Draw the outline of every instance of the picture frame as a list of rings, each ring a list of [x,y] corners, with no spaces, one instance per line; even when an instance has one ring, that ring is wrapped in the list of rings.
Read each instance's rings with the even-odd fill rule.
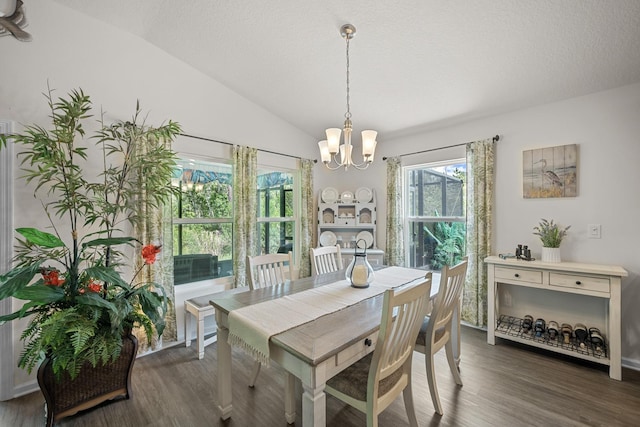
[[[578,160],[578,148],[577,144],[564,145],[523,151],[523,198],[544,198],[577,197]]]

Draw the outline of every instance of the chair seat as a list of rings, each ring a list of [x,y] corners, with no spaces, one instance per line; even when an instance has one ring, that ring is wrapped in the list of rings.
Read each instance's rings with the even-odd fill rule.
[[[427,342],[427,330],[430,319],[430,316],[426,316],[422,324],[416,340],[416,346],[426,346]],[[439,341],[443,336],[445,332],[445,328],[440,328],[435,331],[435,342]]]
[[[370,354],[361,359],[334,377],[327,381],[328,386],[357,400],[366,401],[367,385],[370,367],[373,355],[371,352]],[[398,369],[392,374],[380,381],[379,390],[379,396],[382,396],[392,389],[395,384],[399,381],[402,376],[402,369]]]

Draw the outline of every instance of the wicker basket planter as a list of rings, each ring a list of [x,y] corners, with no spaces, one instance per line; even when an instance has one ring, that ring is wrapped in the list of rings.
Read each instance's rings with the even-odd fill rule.
[[[49,363],[49,358],[45,359],[39,367],[37,376],[38,382],[45,399],[46,421],[46,426],[51,427],[57,421],[65,417],[75,414],[79,411],[91,408],[106,401],[118,397],[131,398],[131,374],[137,351],[138,343],[134,335],[130,335],[123,337],[123,346],[119,357],[114,363],[103,366],[98,365],[94,368],[89,364],[83,367],[78,376],[72,380],[66,372],[58,382],[55,377]]]

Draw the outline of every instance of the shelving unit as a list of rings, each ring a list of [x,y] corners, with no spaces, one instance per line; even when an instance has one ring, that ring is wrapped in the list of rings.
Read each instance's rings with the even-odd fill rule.
[[[383,263],[384,252],[377,248],[376,235],[376,193],[371,189],[371,198],[367,201],[352,198],[346,199],[339,198],[329,203],[325,202],[322,197],[323,190],[318,193],[318,245],[322,246],[336,244],[340,244],[344,267],[350,263],[354,255],[356,242],[359,237],[368,237],[371,243],[367,249],[367,259],[373,265],[379,265]],[[333,243],[332,235],[335,235],[335,243]]]
[[[609,374],[612,379],[621,380],[621,278],[627,276],[626,270],[618,266],[566,262],[554,263],[508,259],[504,260],[496,256],[490,256],[484,260],[488,267],[488,320],[487,343],[494,345],[497,337],[609,366]],[[605,339],[605,347],[599,350],[590,345],[582,347],[573,339],[566,345],[561,338],[553,340],[545,333],[538,336],[522,331],[522,317],[526,314],[556,321],[560,324],[565,322],[573,325],[578,322],[599,328]]]

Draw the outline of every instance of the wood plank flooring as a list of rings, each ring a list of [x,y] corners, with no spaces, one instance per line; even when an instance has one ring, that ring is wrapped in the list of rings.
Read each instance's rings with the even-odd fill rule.
[[[436,357],[437,382],[445,414],[441,417],[434,412],[427,385],[423,355],[414,353],[413,391],[420,426],[506,426],[640,426],[640,372],[623,369],[623,382],[609,379],[606,367],[577,361],[502,340],[495,346],[486,345],[486,333],[480,330],[463,327],[461,373],[464,385],[461,389],[455,386],[442,351]],[[132,399],[113,402],[60,421],[57,426],[128,427],[157,426],[221,426],[238,427],[287,426],[283,410],[283,373],[275,366],[262,369],[254,389],[247,387],[252,360],[240,350],[234,350],[233,417],[226,421],[220,420],[216,405],[216,343],[207,347],[204,360],[198,360],[194,347],[177,346],[138,359],[134,367]],[[39,391],[26,396],[0,403],[0,426],[15,427],[44,426],[43,399]],[[327,425],[339,427],[365,426],[365,417],[360,413],[328,395],[327,400]],[[403,401],[400,397],[379,418],[380,426],[396,427],[408,425]],[[301,426],[301,400],[298,392],[296,425]]]

